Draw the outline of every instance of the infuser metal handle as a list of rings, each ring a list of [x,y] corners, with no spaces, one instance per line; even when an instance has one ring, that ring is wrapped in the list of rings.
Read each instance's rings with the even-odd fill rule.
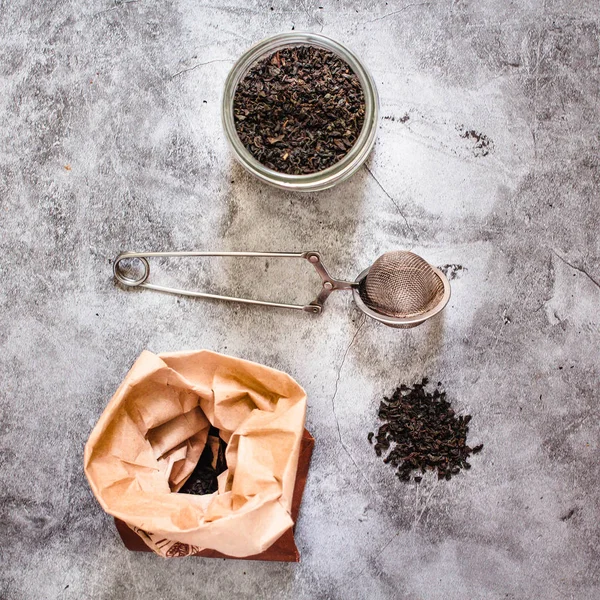
[[[299,310],[315,314],[321,313],[324,303],[332,291],[342,289],[351,289],[357,286],[357,283],[338,280],[331,277],[322,263],[320,253],[313,251],[298,253],[258,252],[147,252],[143,253],[129,252],[122,253],[114,260],[113,269],[115,279],[125,286],[134,287],[142,287],[153,290],[168,293],[187,296],[239,302],[249,304]],[[320,277],[323,285],[321,291],[315,299],[308,305],[287,304],[226,296],[202,292],[198,292],[168,287],[147,283],[150,272],[150,266],[147,259],[153,257],[213,257],[211,256],[233,257],[302,258],[312,264]],[[121,261],[127,259],[139,259],[144,269],[143,273],[137,278],[128,277],[122,273],[119,267]]]

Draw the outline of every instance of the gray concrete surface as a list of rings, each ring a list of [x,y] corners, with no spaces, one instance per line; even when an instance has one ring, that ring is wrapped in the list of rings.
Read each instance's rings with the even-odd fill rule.
[[[600,318],[599,7],[597,0],[294,1],[66,2],[0,1],[0,430],[1,598],[10,600],[187,598],[286,599],[596,599],[600,597],[598,411]],[[298,565],[191,559],[164,561],[155,556],[128,553],[91,493],[82,472],[82,450],[88,434],[132,362],[145,347],[156,352],[207,347],[287,370],[306,388],[309,398],[307,425],[318,441],[296,534],[303,561]],[[254,41],[291,28],[321,32],[351,46],[374,72],[382,107],[378,141],[368,164],[350,181],[328,192],[305,196],[265,188],[232,163],[219,123],[219,100],[224,80],[235,58]],[[444,317],[412,331],[397,331],[363,319],[347,295],[333,296],[321,317],[171,297],[147,291],[124,291],[113,284],[110,261],[122,249],[320,250],[334,273],[351,278],[387,249],[411,248],[435,264],[461,264]],[[402,485],[374,453],[365,436],[378,425],[376,409],[383,394],[426,375],[443,382],[457,410],[473,414],[472,439],[486,443],[470,472],[448,482]],[[162,265],[161,280],[287,300],[309,299],[319,285],[307,265],[218,261]],[[486,156],[464,132],[473,130],[488,137],[491,150]]]

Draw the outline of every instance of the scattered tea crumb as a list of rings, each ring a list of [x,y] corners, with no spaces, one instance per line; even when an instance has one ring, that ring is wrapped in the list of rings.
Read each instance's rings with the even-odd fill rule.
[[[480,452],[483,448],[483,443],[472,448],[466,444],[471,415],[457,416],[446,398],[446,393],[441,388],[441,382],[432,392],[428,387],[429,379],[425,378],[411,387],[403,385],[396,389],[391,398],[385,397],[379,407],[379,417],[386,422],[378,429],[374,448],[378,457],[387,452],[383,462],[390,464],[397,470],[396,475],[403,481],[410,481],[412,471],[416,470],[421,473],[413,478],[418,484],[422,479],[421,475],[428,470],[437,470],[438,479],[449,480],[463,469],[470,469],[469,456]],[[370,442],[373,434],[369,433],[368,437]]]
[[[473,151],[474,155],[483,157],[488,155],[494,148],[493,141],[487,136],[472,129],[465,131],[461,129],[461,137],[465,139],[470,139],[475,142]]]
[[[446,276],[449,280],[453,280],[458,277],[462,272],[468,270],[460,264],[446,264],[439,267],[439,268]]]
[[[406,114],[405,112],[404,116],[397,119],[400,123],[406,123],[410,118],[410,117],[407,112]],[[388,115],[383,117],[384,120],[389,120],[393,122],[397,121],[396,120],[396,117],[392,115]]]
[[[281,49],[254,64],[238,85],[234,97],[233,109],[236,131],[242,143],[259,162],[276,171],[294,175],[315,173],[334,165],[346,155],[355,143],[363,126],[365,110],[365,98],[359,79],[344,60],[334,53],[312,46],[293,46]]]

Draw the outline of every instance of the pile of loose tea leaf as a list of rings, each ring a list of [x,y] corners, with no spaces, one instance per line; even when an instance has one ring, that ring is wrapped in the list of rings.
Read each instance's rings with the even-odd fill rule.
[[[457,416],[446,399],[446,393],[441,389],[441,383],[432,391],[428,390],[428,378],[410,387],[401,384],[390,398],[384,398],[380,405],[378,416],[386,422],[378,429],[374,448],[378,457],[389,450],[384,460],[398,470],[396,474],[402,481],[410,481],[412,471],[416,470],[420,473],[413,478],[418,484],[422,479],[421,475],[428,470],[437,470],[438,479],[449,479],[463,468],[469,469],[470,465],[467,459],[482,450],[483,444],[472,448],[466,443],[471,415]],[[375,434],[370,432],[367,438],[371,444]]]
[[[216,428],[211,427],[206,445],[194,470],[186,482],[179,491],[180,493],[195,494],[199,495],[210,494],[217,491],[218,487],[217,476],[227,469],[225,457],[225,450],[227,446],[223,440],[219,438],[219,433]]]
[[[334,53],[312,46],[296,46],[281,49],[254,64],[238,85],[234,97],[233,109],[236,131],[242,143],[259,162],[276,171],[288,174],[309,174],[326,169],[344,157],[356,141],[363,126],[365,110],[365,98],[359,79],[344,60]]]

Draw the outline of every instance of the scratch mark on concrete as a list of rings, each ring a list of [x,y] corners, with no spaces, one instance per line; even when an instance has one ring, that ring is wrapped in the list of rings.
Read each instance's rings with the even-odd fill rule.
[[[578,420],[575,420],[570,423],[566,428],[565,426],[564,432],[568,431],[572,428],[578,428],[584,424],[588,419],[590,415],[589,414],[584,417]]]
[[[386,549],[398,536],[401,532],[403,530],[398,530],[389,540],[389,541],[384,544],[376,553],[374,557],[375,558],[377,558],[383,554],[383,553]],[[368,566],[367,564],[358,574],[356,578],[357,579],[365,572]]]
[[[346,360],[349,351],[364,325],[367,317],[363,315],[362,320],[345,351],[337,371],[337,374],[334,393],[331,400],[332,410],[336,424],[339,440],[341,445],[359,473],[374,493],[376,493],[376,491],[362,472],[343,440],[340,427],[339,421],[335,407],[335,401],[337,394],[342,370]]]
[[[148,58],[147,54],[143,51],[139,53],[141,57],[144,61],[152,70],[156,80],[162,82],[162,75],[157,71],[156,67]],[[121,20],[116,20],[115,23],[123,32],[125,36],[128,41],[130,40],[130,36],[128,31],[123,24]],[[137,2],[141,0],[131,0]]]
[[[380,556],[385,550],[398,536],[400,532],[399,530],[382,548],[378,551],[377,556]]]
[[[110,8],[97,12],[94,16],[101,14],[119,9],[126,5],[128,5],[134,3],[138,3],[142,0],[127,0],[124,2],[122,2]]]
[[[396,207],[397,211],[400,215],[404,221],[407,228],[413,235],[416,240],[418,240],[418,236],[415,231],[409,223],[406,217],[403,212],[400,208],[398,204],[383,186],[367,165],[365,165],[366,170],[371,176],[377,184],[378,186],[392,203]]]
[[[503,320],[501,324],[497,330],[492,334],[495,341],[494,344],[491,349],[490,354],[491,356],[495,350],[500,340],[502,333],[503,330],[507,323]],[[487,367],[487,362],[486,365]]]
[[[538,29],[538,42],[536,56],[536,63],[533,71],[534,79],[533,110],[533,117],[532,134],[534,149],[534,159],[537,159],[538,152],[537,149],[537,137],[538,121],[537,117],[538,105],[539,77],[539,69],[541,61],[540,52],[541,54],[542,37],[542,33],[541,29]],[[544,3],[544,14],[545,12],[545,1]]]
[[[222,62],[234,62],[233,59],[215,59],[207,62],[199,63],[190,67],[183,69],[177,72],[170,77],[171,80],[178,76],[186,72],[194,70],[199,67],[215,63]]]
[[[414,517],[413,518],[415,523],[417,520],[417,516],[419,500],[419,493],[421,485],[417,483],[416,487],[415,502],[414,513]]]
[[[320,32],[322,32],[324,27],[323,21],[320,19],[315,15],[310,13],[306,4],[306,0],[301,0],[301,4],[305,12],[309,19],[314,19],[320,26]]]
[[[552,252],[564,263],[573,269],[585,275],[594,285],[600,289],[600,282],[599,282],[583,268],[575,265],[567,261],[566,259],[556,252],[556,250],[552,249]]]
[[[420,513],[416,519],[413,525],[413,529],[415,529],[419,523],[423,515],[426,510],[433,495],[438,485],[439,479],[436,479],[428,496],[427,497],[423,507]]]
[[[428,506],[431,499],[434,493],[437,488],[439,480],[436,479],[421,511],[417,518],[415,509],[415,521],[412,528],[414,530],[418,524],[420,520]],[[398,536],[402,532],[399,529],[377,552],[376,557],[380,556],[386,549]],[[418,497],[419,489],[420,485],[417,485],[417,501]],[[361,575],[366,568],[366,567],[358,574]]]
[[[373,23],[401,13],[413,7],[427,6],[431,4],[428,1],[423,3],[415,3],[407,5],[395,11],[393,11],[382,16],[371,20],[365,21],[364,24]]]
[[[133,586],[133,590],[135,595],[136,600],[139,600],[141,593],[141,591],[139,587],[139,583],[136,577],[136,573],[131,564],[131,561],[129,555],[129,551],[126,555],[126,562]]]
[[[216,30],[220,33],[226,33],[231,35],[236,38],[240,39],[248,43],[252,43],[252,39],[245,37],[234,31],[226,29],[224,29],[214,24],[208,24],[209,27]]]

